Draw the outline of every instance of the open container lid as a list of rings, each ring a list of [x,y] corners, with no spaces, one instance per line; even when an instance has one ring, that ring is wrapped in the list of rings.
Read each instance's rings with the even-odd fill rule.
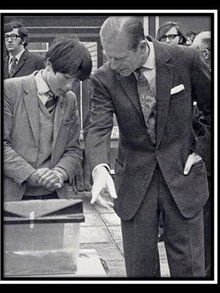
[[[84,222],[85,220],[83,213],[83,204],[81,200],[67,199],[51,199],[47,200],[30,200],[7,202],[4,203],[4,224],[24,224],[33,222],[38,223],[65,223],[80,222]]]

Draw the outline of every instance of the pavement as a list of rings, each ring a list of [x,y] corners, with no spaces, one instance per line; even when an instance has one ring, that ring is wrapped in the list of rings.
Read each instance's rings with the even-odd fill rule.
[[[108,210],[97,205],[96,204],[92,205],[90,204],[91,194],[90,192],[79,192],[76,194],[73,193],[73,198],[82,200],[85,219],[85,222],[81,223],[80,232],[80,250],[95,250],[106,273],[106,278],[110,278],[115,279],[119,278],[122,279],[126,279],[126,274],[122,242],[120,218],[119,218],[112,208]],[[160,256],[161,268],[161,273],[162,277],[169,277],[169,270],[167,262],[166,254],[163,241],[158,243]],[[94,271],[93,274],[94,277]]]

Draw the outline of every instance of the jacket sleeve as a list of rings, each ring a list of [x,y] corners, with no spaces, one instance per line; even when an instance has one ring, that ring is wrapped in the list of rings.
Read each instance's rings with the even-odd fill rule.
[[[15,151],[12,145],[11,136],[12,129],[13,125],[13,114],[14,110],[15,100],[10,94],[11,90],[9,90],[11,87],[9,80],[4,80],[4,104],[3,108],[4,124],[3,144],[4,154],[4,175],[14,180],[20,185],[32,174],[35,170],[30,164]]]
[[[85,150],[91,170],[93,170],[95,166],[102,163],[109,164],[110,141],[111,133],[113,125],[113,116],[114,108],[111,96],[106,86],[105,86],[100,78],[101,73],[99,76],[95,74],[92,76],[93,90],[93,94],[91,100],[90,120],[85,130],[86,135],[85,138]],[[105,79],[105,77],[102,78]]]

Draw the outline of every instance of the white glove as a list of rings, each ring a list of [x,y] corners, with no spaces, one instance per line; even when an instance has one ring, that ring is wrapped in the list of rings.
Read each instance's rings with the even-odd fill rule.
[[[93,186],[91,191],[92,195],[92,198],[90,203],[92,204],[96,203],[105,208],[109,209],[113,207],[113,204],[112,199],[116,199],[117,197],[114,182],[106,167],[102,166],[98,166],[93,172],[92,174],[93,178]]]

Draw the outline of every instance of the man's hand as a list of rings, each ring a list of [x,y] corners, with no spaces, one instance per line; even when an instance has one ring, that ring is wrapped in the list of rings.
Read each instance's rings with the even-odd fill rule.
[[[117,197],[113,180],[107,169],[103,166],[100,166],[94,171],[93,176],[93,181],[94,183],[91,191],[92,195],[92,198],[90,203],[92,204],[96,203],[105,208],[109,209],[113,207],[113,204],[112,199],[116,199]]]
[[[186,175],[188,175],[189,171],[190,172],[192,165],[201,160],[203,159],[200,156],[193,152],[193,153],[188,156],[187,160],[185,165],[183,174]]]
[[[27,181],[30,185],[35,186],[39,186],[38,181],[40,178],[39,174],[37,172],[37,170],[31,174],[27,179]]]
[[[39,168],[29,176],[27,180],[29,184],[33,185],[34,186],[41,186],[51,191],[53,191],[62,187],[64,183],[63,176],[60,172],[53,170],[48,169],[50,168]]]

